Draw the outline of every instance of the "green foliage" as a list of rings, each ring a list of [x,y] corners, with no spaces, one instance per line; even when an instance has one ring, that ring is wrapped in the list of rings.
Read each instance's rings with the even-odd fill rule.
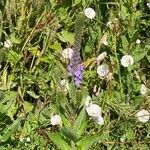
[[[37,149],[41,150],[50,149],[55,150],[59,149],[65,150],[112,149],[140,149],[145,150],[150,149],[150,126],[149,122],[140,122],[136,115],[140,110],[144,109],[149,111],[150,106],[149,93],[150,85],[150,30],[150,9],[147,5],[148,1],[136,0],[115,0],[111,1],[95,0],[22,0],[1,0],[0,3],[0,149],[3,150]],[[84,68],[82,85],[79,89],[75,86],[72,78],[68,76],[68,71],[69,59],[63,58],[62,53],[64,49],[73,47],[81,57]],[[87,95],[91,95],[93,103],[97,104],[101,107],[104,124],[102,125],[97,124],[95,120],[87,114],[85,106]],[[109,74],[104,78],[99,77],[97,71],[97,67],[102,64],[109,66]],[[134,60],[133,65],[128,67],[121,66],[121,58],[125,55],[131,55]],[[88,7],[94,8],[97,16],[93,19],[86,18],[83,10]],[[51,118],[54,115],[60,115],[61,119],[60,125],[52,125]],[[98,55],[105,51],[107,55],[101,62],[97,62]],[[141,93],[141,84],[146,85],[147,89],[146,95]],[[11,46],[6,45],[5,40],[11,41]],[[66,79],[66,83],[62,84],[62,79]]]

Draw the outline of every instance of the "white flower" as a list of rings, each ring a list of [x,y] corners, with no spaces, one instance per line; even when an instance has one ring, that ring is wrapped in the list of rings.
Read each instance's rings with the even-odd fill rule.
[[[150,10],[150,2],[149,3],[148,1],[147,6]]]
[[[60,115],[53,115],[55,116],[51,116],[51,124],[54,125],[61,125],[62,121]]]
[[[92,19],[94,18],[96,14],[94,10],[91,8],[86,8],[84,11],[86,17]]]
[[[89,116],[94,117],[101,115],[101,107],[99,105],[90,103],[91,104],[86,107],[86,111]]]
[[[71,59],[73,55],[74,52],[73,49],[69,48],[67,48],[63,50],[62,55],[65,59]]]
[[[107,53],[106,52],[102,52],[97,58],[97,63],[99,64],[103,59],[104,61],[104,59],[107,55]]]
[[[61,79],[60,85],[61,83],[61,88],[66,92],[70,89],[69,84],[67,79],[63,79],[62,81]]]
[[[95,122],[98,124],[103,125],[104,124],[104,120],[102,116],[101,115],[93,117]]]
[[[133,65],[134,61],[133,57],[130,55],[125,55],[121,58],[121,62],[122,66],[127,67],[130,65]]]
[[[143,95],[145,95],[147,92],[147,87],[143,84],[142,84],[140,89],[140,93]]]
[[[92,100],[92,99],[88,94],[85,101],[85,106],[87,107],[91,104]]]
[[[136,41],[137,44],[140,44],[141,42],[138,38]]]
[[[7,39],[8,40],[4,41],[4,47],[7,48],[13,47],[12,46],[12,45],[11,41]]]
[[[27,137],[26,140],[26,142],[30,142],[31,141],[30,137]]]
[[[137,117],[139,121],[144,123],[149,121],[150,117],[150,112],[144,109],[143,109],[137,113],[136,116]]]
[[[97,67],[97,72],[100,77],[104,77],[108,74],[109,70],[109,67],[105,64],[101,65]]]
[[[110,20],[109,23],[108,21],[106,25],[109,27],[112,23]]]

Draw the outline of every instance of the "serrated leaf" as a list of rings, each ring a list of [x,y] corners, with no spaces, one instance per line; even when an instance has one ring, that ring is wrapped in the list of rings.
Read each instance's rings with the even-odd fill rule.
[[[15,120],[13,124],[9,127],[8,128],[4,134],[2,135],[1,140],[3,142],[7,141],[9,138],[10,137],[12,136],[15,131],[17,131],[19,125],[21,120],[21,118],[17,118],[19,119]]]
[[[48,135],[49,139],[61,150],[70,150],[70,147],[68,143],[63,139],[59,133],[50,133],[49,131]]]

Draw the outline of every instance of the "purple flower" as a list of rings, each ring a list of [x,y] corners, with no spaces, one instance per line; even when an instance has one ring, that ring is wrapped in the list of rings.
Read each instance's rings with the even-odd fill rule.
[[[70,63],[68,67],[69,75],[70,76],[74,76],[75,85],[78,87],[79,87],[82,81],[82,79],[83,65],[81,63],[76,61],[76,63],[73,57],[72,58],[70,61]]]

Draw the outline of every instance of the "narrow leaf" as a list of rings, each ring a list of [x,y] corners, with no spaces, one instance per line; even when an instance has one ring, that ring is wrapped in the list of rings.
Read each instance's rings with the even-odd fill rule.
[[[73,127],[75,130],[79,130],[81,128],[84,118],[86,114],[85,112],[85,108],[83,107],[81,111],[80,112],[80,113],[77,118],[75,122]]]

